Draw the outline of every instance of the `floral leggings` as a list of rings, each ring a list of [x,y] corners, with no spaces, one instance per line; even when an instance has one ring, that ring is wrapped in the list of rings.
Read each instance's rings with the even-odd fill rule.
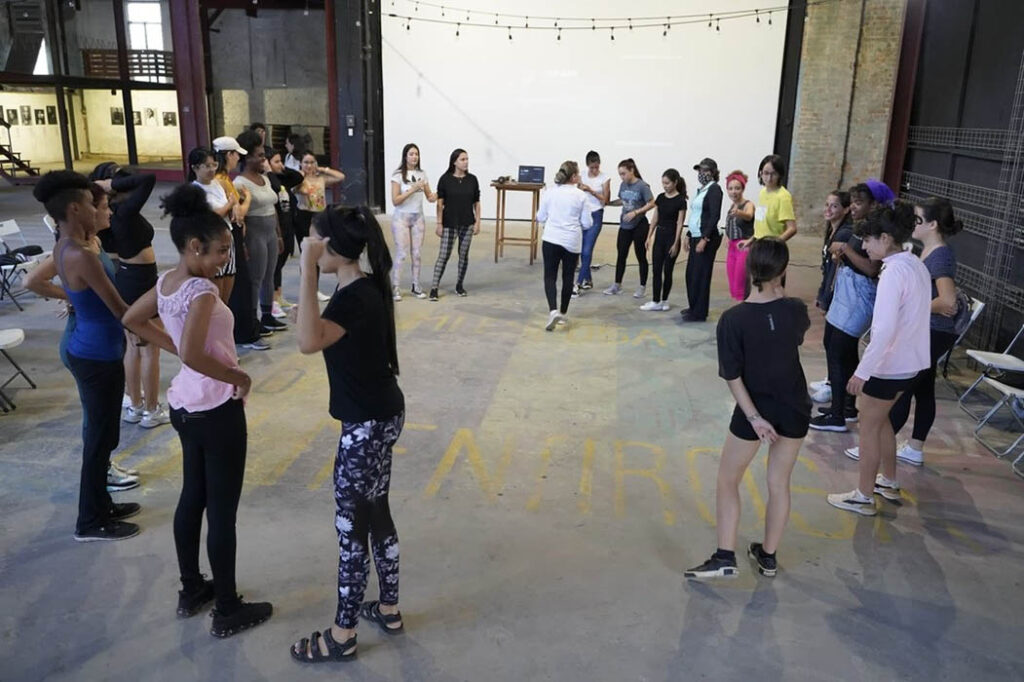
[[[338,604],[335,623],[343,629],[355,628],[368,580],[370,560],[367,548],[369,538],[378,576],[381,604],[391,605],[398,604],[399,576],[399,551],[398,538],[390,512],[388,499],[393,447],[400,435],[404,424],[404,412],[387,419],[343,424],[334,470],[336,513],[335,523],[339,539]]]
[[[391,224],[395,246],[395,252],[394,261],[391,273],[393,286],[397,288],[400,284],[401,267],[405,260],[411,255],[412,283],[418,287],[421,264],[421,249],[424,239],[425,225],[422,213],[410,213],[395,211],[392,218]]]

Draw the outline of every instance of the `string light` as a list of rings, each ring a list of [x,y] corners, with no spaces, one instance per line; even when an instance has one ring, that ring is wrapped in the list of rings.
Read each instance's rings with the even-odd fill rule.
[[[461,23],[458,23],[457,26],[456,34],[455,34],[458,39],[459,35],[460,37]]]
[[[510,41],[513,39],[510,26],[507,27],[508,31],[508,40]]]
[[[529,28],[529,19],[528,15],[525,19],[524,29],[525,28]]]
[[[633,29],[632,20],[630,19],[628,19],[628,27],[631,32]]]
[[[771,26],[772,24],[772,14],[770,11],[769,14],[768,25]]]
[[[756,23],[760,23],[760,18],[758,12],[758,10],[755,10],[755,13]]]
[[[716,32],[720,32],[720,19],[716,19]]]
[[[708,27],[709,28],[713,27],[712,26],[712,19],[713,15],[709,14]]]
[[[445,17],[445,9],[443,5],[442,4],[441,11],[441,16],[444,17]]]
[[[562,29],[560,28],[558,28],[557,36],[557,40],[560,41],[561,41],[561,33]]]

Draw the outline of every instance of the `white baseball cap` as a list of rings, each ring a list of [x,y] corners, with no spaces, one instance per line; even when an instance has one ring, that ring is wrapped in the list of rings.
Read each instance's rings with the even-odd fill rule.
[[[234,137],[226,136],[215,138],[212,143],[215,151],[235,151],[242,155],[246,155],[248,151],[242,148]]]

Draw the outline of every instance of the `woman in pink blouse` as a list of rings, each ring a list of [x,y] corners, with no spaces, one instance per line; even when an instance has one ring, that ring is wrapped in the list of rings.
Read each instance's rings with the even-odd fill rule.
[[[252,384],[249,376],[239,367],[233,337],[234,317],[222,300],[213,279],[229,258],[233,239],[225,221],[209,208],[204,190],[188,183],[177,188],[161,202],[165,211],[173,216],[170,227],[171,237],[181,256],[177,267],[160,275],[156,285],[125,313],[123,324],[148,340],[158,342],[158,338],[148,338],[146,321],[158,314],[173,344],[168,350],[179,355],[182,365],[167,391],[172,423],[181,440],[183,459],[183,485],[174,519],[174,534],[182,585],[177,608],[178,617],[190,617],[215,598],[211,634],[223,638],[268,620],[272,612],[271,603],[243,603],[235,587],[236,516],[244,475],[247,437],[244,402]],[[208,582],[199,571],[200,536],[204,510],[208,521],[207,547],[213,580]]]

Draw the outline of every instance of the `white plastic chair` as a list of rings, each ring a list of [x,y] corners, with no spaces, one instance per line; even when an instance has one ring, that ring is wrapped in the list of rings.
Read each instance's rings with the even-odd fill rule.
[[[1002,353],[970,349],[966,351],[967,356],[983,368],[978,378],[958,397],[958,404],[963,410],[977,420],[986,417],[990,418],[995,405],[989,407],[988,412],[973,412],[965,403],[968,396],[986,379],[992,380],[994,375],[1000,375],[1004,373],[1024,373],[1024,361],[1012,354],[1013,349],[1018,340],[1024,335],[1024,324],[1020,329]],[[1005,400],[1005,397],[997,401],[996,406]],[[985,383],[991,386],[991,380]]]
[[[1012,454],[1024,439],[1024,421],[1022,417],[1024,413],[1024,390],[1004,384],[994,379],[983,375],[982,379],[985,384],[999,393],[1001,397],[981,419],[974,430],[974,438],[994,455],[997,457],[1002,458]],[[1008,412],[1012,417],[1020,431],[1018,437],[1007,447],[1000,451],[997,445],[984,439],[981,434],[990,421],[1003,407],[1009,407]],[[1016,464],[1020,461],[1020,457],[1013,463]]]
[[[26,337],[22,329],[5,329],[0,331],[0,354],[17,370],[14,374],[0,385],[0,410],[5,413],[17,408],[14,401],[2,390],[20,376],[24,378],[32,388],[36,388],[35,384],[25,372],[6,351],[21,345]]]
[[[971,312],[970,319],[967,326],[964,330],[957,338],[950,350],[938,359],[937,364],[942,364],[943,368],[942,375],[944,378],[948,378],[949,361],[953,351],[960,345],[975,322],[980,316],[986,305],[984,301],[971,297]]]

